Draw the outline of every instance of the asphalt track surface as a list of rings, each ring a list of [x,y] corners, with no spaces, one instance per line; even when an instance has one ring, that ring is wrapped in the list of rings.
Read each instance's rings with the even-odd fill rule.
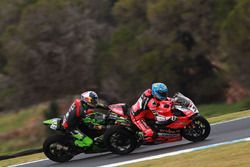
[[[168,143],[164,144],[147,146],[142,146],[133,152],[127,155],[123,156],[113,154],[109,153],[95,154],[80,154],[70,161],[66,163],[56,163],[52,161],[48,160],[33,163],[19,166],[22,167],[63,167],[93,167],[110,164],[120,162],[142,158],[149,156],[157,155],[170,152],[187,149],[195,147],[203,146],[222,142],[234,140],[243,138],[250,137],[250,118],[246,118],[238,120],[224,123],[220,124],[216,124],[211,126],[211,132],[209,137],[204,141],[196,143],[193,143],[186,140],[185,139],[179,142]]]

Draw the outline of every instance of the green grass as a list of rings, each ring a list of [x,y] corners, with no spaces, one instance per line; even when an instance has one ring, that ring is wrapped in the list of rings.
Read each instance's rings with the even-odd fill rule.
[[[37,106],[33,106],[27,109],[23,109],[18,112],[2,113],[0,116],[0,140],[1,144],[0,151],[0,155],[3,155],[10,154],[25,150],[27,149],[41,147],[42,140],[44,139],[44,133],[45,131],[42,122],[44,118],[43,113],[46,109],[47,108],[47,104],[41,104]]]
[[[27,137],[17,137],[19,138],[14,138],[10,140],[4,141],[2,142],[3,144],[0,149],[0,155],[10,155],[15,154],[15,153],[24,151],[32,149],[36,149],[41,148],[42,143],[44,139],[44,137],[42,137],[39,139],[30,139]]]
[[[46,158],[44,154],[42,153],[37,153],[39,154],[35,154],[21,157],[9,159],[0,161],[0,166],[4,167],[7,166],[18,164],[28,162],[42,159]]]
[[[206,117],[213,117],[222,115],[232,113],[241,111],[245,110],[250,109],[250,99],[247,99],[240,102],[232,104],[222,104],[224,103],[218,104],[213,104],[203,105],[199,105],[198,108],[201,114]]]
[[[250,142],[241,142],[241,143],[226,145],[199,151],[197,151],[189,153],[184,153],[179,155],[168,157],[153,160],[141,162],[125,165],[122,167],[163,167],[161,166],[168,167],[222,167],[249,167],[250,161],[249,157],[250,153]]]
[[[211,123],[214,123],[219,122],[226,121],[234,119],[243,117],[250,116],[250,110],[245,110],[247,111],[244,111],[232,113],[227,114],[214,117],[207,118],[209,119],[207,120]]]
[[[17,112],[4,113],[0,114],[0,126],[1,128],[0,133],[4,133],[17,128],[23,127],[27,124],[41,116],[42,112],[45,110],[46,106],[44,105],[37,105],[39,106],[34,106],[27,109],[23,109]]]

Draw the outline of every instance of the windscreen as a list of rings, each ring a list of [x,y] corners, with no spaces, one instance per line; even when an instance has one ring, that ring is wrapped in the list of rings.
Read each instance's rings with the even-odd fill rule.
[[[174,98],[174,102],[176,105],[180,105],[184,107],[189,107],[190,105],[191,103],[192,105],[192,101],[188,98],[182,94],[178,92],[178,93],[175,94]]]

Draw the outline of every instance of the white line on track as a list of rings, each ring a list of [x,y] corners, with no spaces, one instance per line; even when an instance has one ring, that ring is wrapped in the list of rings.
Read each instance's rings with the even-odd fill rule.
[[[225,145],[232,144],[245,141],[250,141],[250,137],[249,137],[247,138],[246,138],[230,141],[219,143],[209,145],[198,147],[182,150],[177,151],[163,154],[153,156],[132,160],[116,163],[100,166],[98,167],[113,167],[135,163],[150,160],[157,159],[170,156],[179,155],[179,154],[191,152],[205,149],[220,146]]]
[[[232,120],[226,121],[224,121],[216,123],[211,124],[211,126],[214,126],[215,125],[227,123],[240,120],[243,119],[250,118],[250,116],[246,116],[246,117],[237,118]],[[32,161],[24,163],[14,165],[8,166],[11,167],[15,167],[23,165],[26,165],[38,162],[49,160],[50,159],[45,158],[47,159],[42,159],[34,161]],[[101,166],[104,167],[109,167],[107,166],[103,165],[105,166]],[[111,163],[110,165],[112,165]]]
[[[24,163],[8,166],[10,167],[14,167],[24,165],[30,164],[43,161],[48,160],[48,158],[44,159],[42,159],[34,161]]]

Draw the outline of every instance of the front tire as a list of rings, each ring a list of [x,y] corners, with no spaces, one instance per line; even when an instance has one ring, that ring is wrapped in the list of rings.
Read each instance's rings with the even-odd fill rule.
[[[182,129],[181,133],[184,138],[190,141],[195,142],[203,141],[204,140],[209,136],[211,128],[209,123],[204,117],[200,116],[199,116],[195,118],[190,124],[185,127],[187,128]]]
[[[46,156],[51,160],[56,162],[60,162],[60,163],[70,161],[74,156],[66,149],[70,147],[69,140],[65,135],[55,135],[47,138],[43,144],[43,151]]]
[[[131,132],[123,127],[119,126],[113,126],[106,131],[104,135],[104,142],[109,151],[110,151],[113,153],[123,155],[127,154],[131,152],[136,148],[138,147],[138,144],[135,135]]]

